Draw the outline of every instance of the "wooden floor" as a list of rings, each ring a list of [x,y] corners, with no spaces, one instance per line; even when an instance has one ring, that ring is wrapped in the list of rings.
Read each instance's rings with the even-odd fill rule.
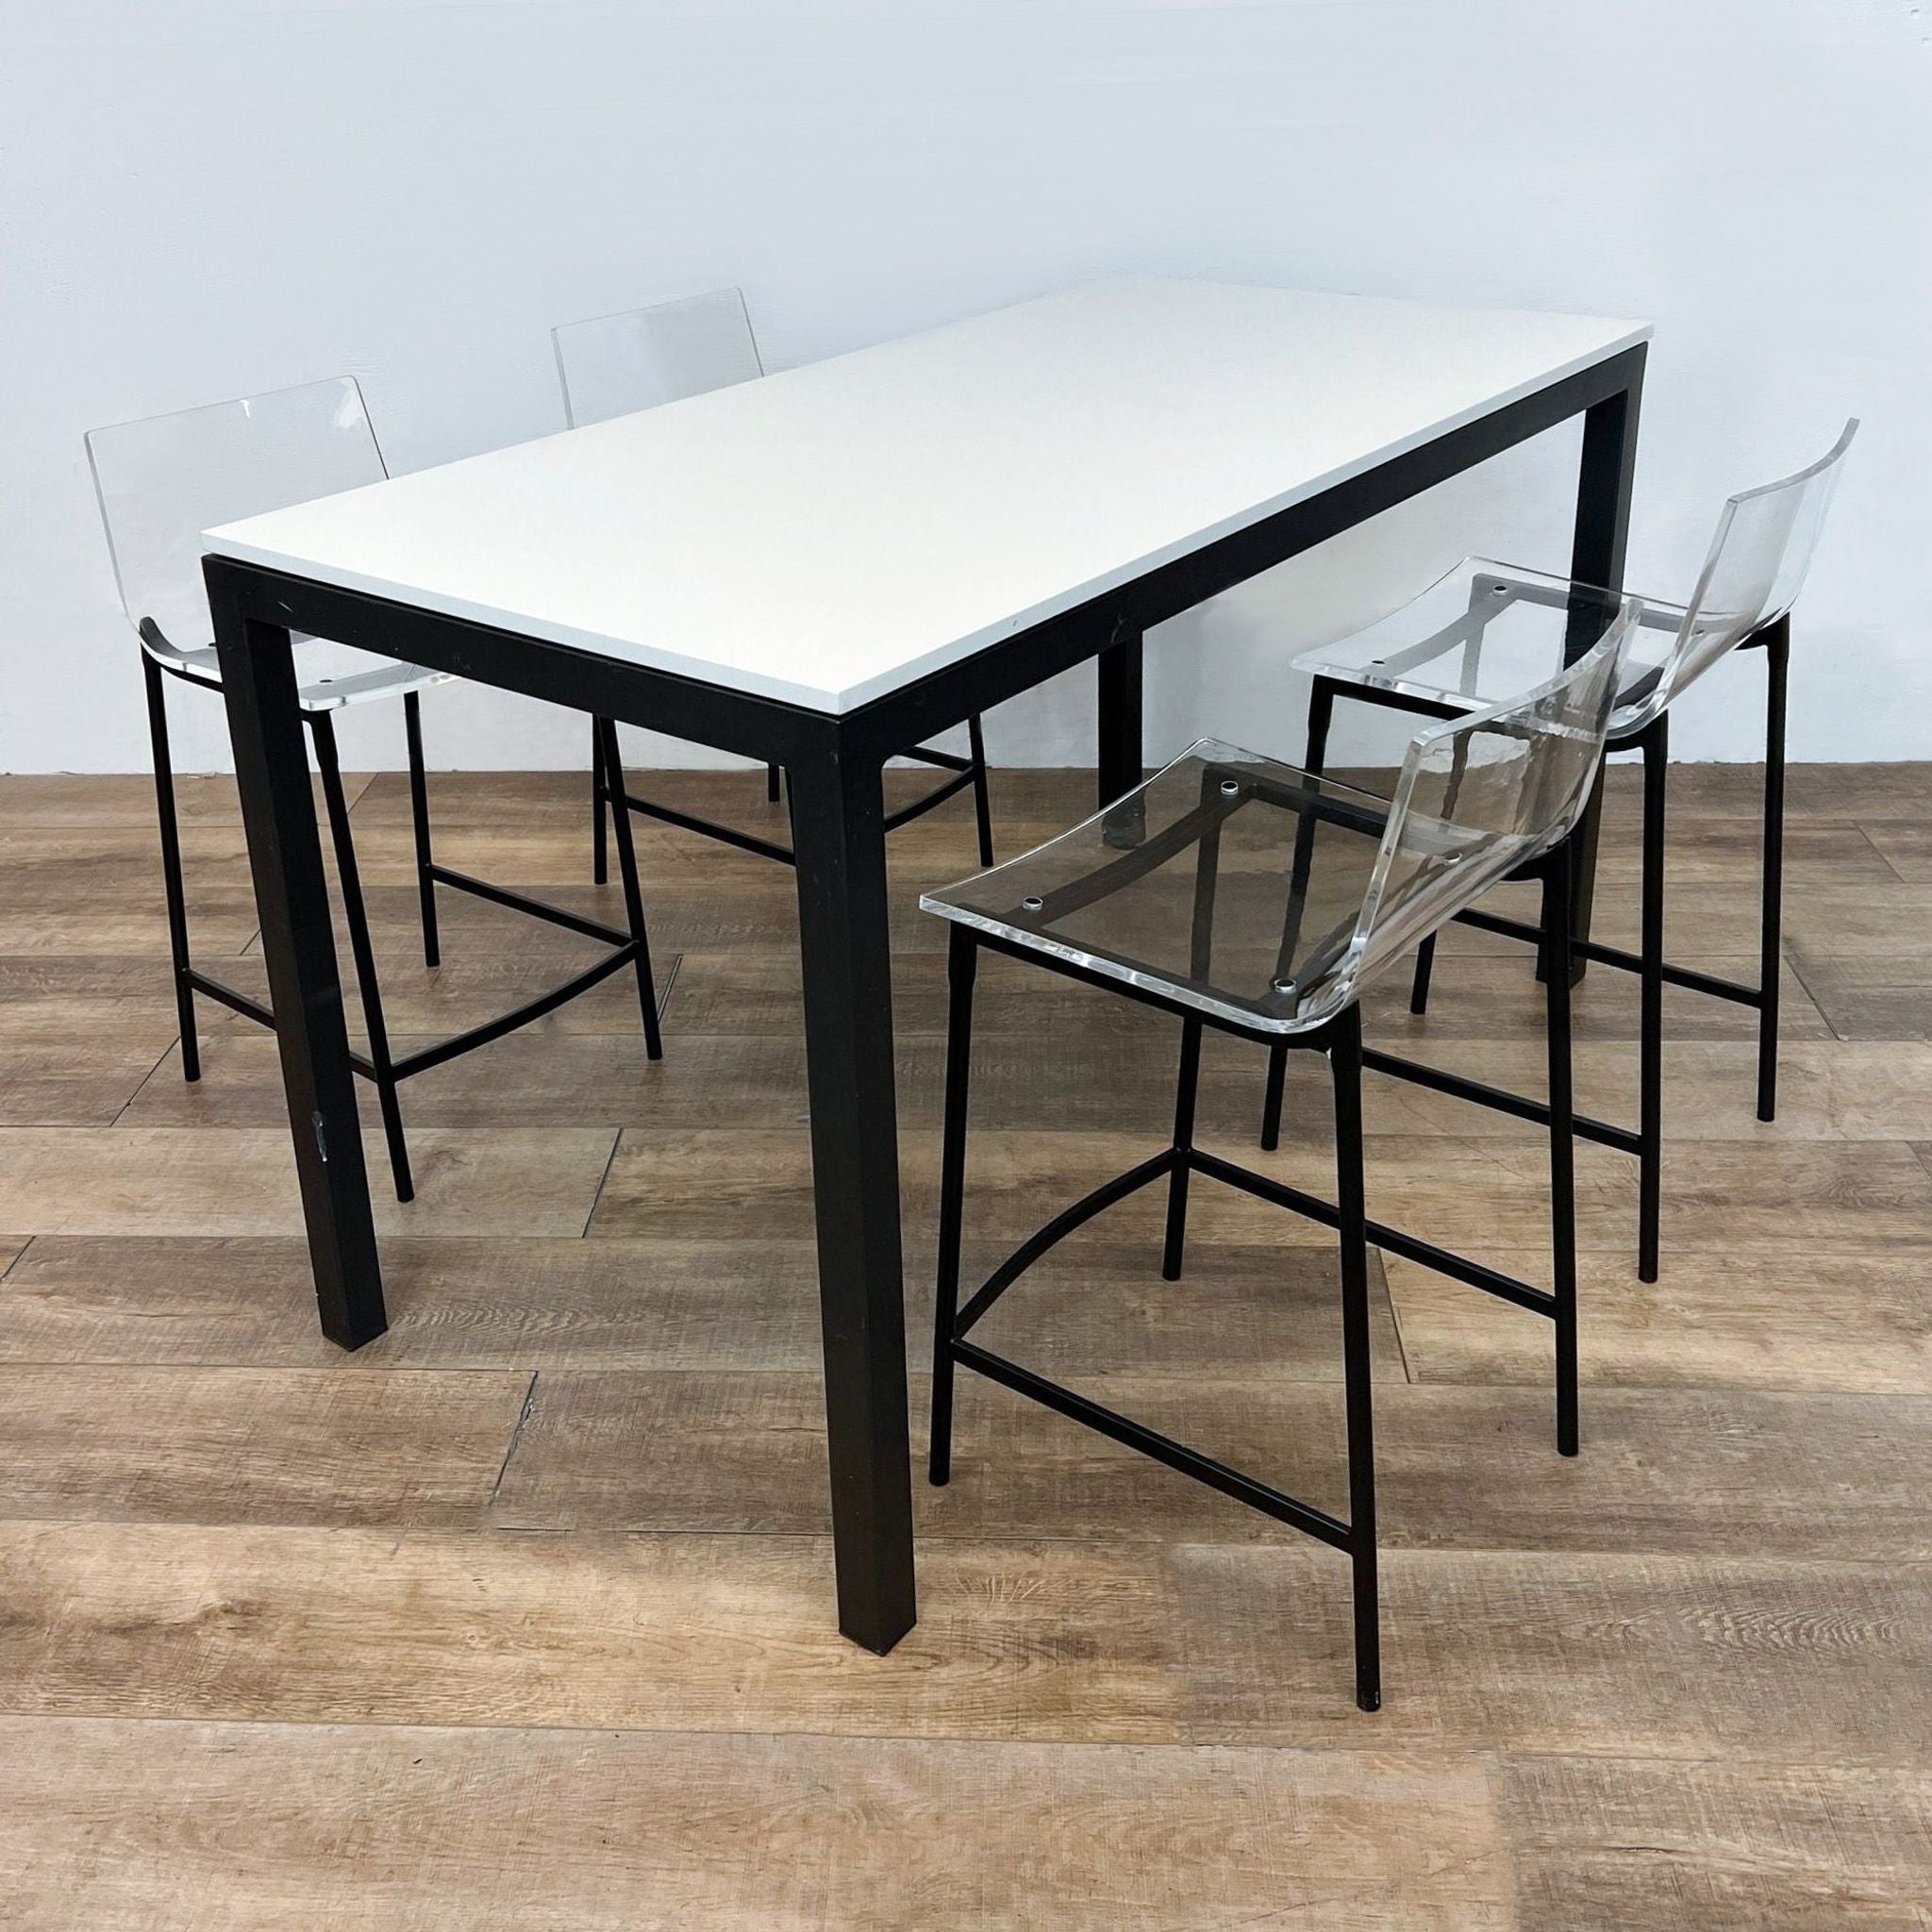
[[[0,1927],[143,1932],[345,1928],[1530,1928],[1874,1932],[1932,1923],[1932,770],[1795,771],[1787,896],[1785,1105],[1774,1127],[1755,1124],[1747,1014],[1672,993],[1663,1280],[1634,1280],[1634,1172],[1621,1156],[1583,1154],[1585,1454],[1553,1454],[1545,1324],[1397,1262],[1376,1278],[1387,1707],[1352,1707],[1342,1560],[985,1383],[964,1385],[954,1486],[919,1494],[921,1623],[889,1660],[845,1646],[832,1627],[791,879],[775,866],[641,826],[668,1051],[647,1069],[626,983],[405,1090],[421,1198],[379,1202],[393,1329],[353,1358],[317,1339],[272,1041],[210,1009],[199,1086],[181,1082],[145,780],[0,781]],[[991,1318],[1008,1350],[1320,1502],[1341,1502],[1335,1268],[1322,1230],[1201,1185],[1187,1282],[1158,1281],[1155,1202],[1142,1195],[1069,1242]],[[1141,1011],[996,961],[982,983],[969,1266],[1165,1139],[1174,1039]],[[1544,1279],[1544,1167],[1533,1131],[1381,1080],[1369,1094],[1371,1207],[1386,1219]],[[403,781],[364,785],[354,809],[399,1046],[483,1017],[585,957],[579,942],[445,894],[443,972],[421,970]],[[942,930],[915,911],[915,887],[973,869],[963,801],[895,839],[898,1020],[914,1365],[924,1366],[943,994]],[[1685,961],[1747,974],[1756,926],[1753,774],[1682,767],[1673,782],[1671,943]],[[493,774],[432,782],[444,859],[591,908],[582,780]],[[1375,993],[1373,1038],[1535,1087],[1540,1008],[1524,954],[1462,929],[1447,939],[1426,1023]],[[228,784],[182,788],[202,962],[259,986],[252,899]],[[1633,1118],[1635,986],[1595,972],[1578,1008],[1584,1104]],[[1261,1068],[1224,1041],[1208,1056],[1203,1139],[1249,1158]],[[998,774],[1001,849],[1041,837],[1086,807],[1080,774]],[[1635,909],[1631,774],[1620,770],[1606,829],[1600,930],[1628,935]],[[1296,1066],[1280,1171],[1323,1181],[1328,1163],[1320,1068]],[[681,799],[770,820],[756,775],[660,780]]]

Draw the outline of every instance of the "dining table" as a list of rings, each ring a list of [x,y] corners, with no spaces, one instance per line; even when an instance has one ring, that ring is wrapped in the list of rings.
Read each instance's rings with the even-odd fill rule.
[[[895,755],[1084,662],[1097,665],[1097,810],[1142,780],[1142,638],[1158,625],[1518,444],[1581,417],[1571,576],[1621,590],[1648,325],[1629,320],[1193,280],[1099,279],[729,388],[249,518],[206,533],[204,569],[216,633],[321,1326],[346,1349],[380,1336],[387,1320],[331,916],[291,658],[292,638],[322,637],[785,770],[793,826],[838,1624],[858,1645],[888,1653],[916,1617],[883,773]],[[1137,836],[1125,812],[1109,837]]]

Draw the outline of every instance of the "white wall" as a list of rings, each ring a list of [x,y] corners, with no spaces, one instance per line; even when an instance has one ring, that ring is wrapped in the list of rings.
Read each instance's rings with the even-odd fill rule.
[[[421,467],[558,426],[549,324],[739,281],[774,364],[805,360],[1104,271],[1143,271],[1655,317],[1632,581],[1672,594],[1689,582],[1723,495],[1817,455],[1854,409],[1866,417],[1796,648],[1793,755],[1827,758],[1932,757],[1932,655],[1924,646],[1932,403],[1932,12],[1910,0],[5,0],[0,6],[0,769],[128,770],[146,763],[132,643],[115,603],[81,451],[88,425],[346,370],[361,376],[394,468]],[[1557,434],[1169,628],[1153,658],[1152,750],[1208,730],[1291,750],[1295,704],[1279,665],[1297,645],[1372,613],[1471,549],[1561,567],[1575,439]],[[432,763],[473,766],[581,762],[575,721],[479,691],[445,690],[432,704]],[[999,760],[1059,761],[1087,754],[1091,675],[1002,711],[990,728]],[[1677,714],[1679,756],[1750,757],[1755,686],[1740,669]],[[177,711],[182,769],[225,763],[219,707],[190,695]],[[344,755],[362,765],[394,763],[401,724],[386,708],[355,723]]]

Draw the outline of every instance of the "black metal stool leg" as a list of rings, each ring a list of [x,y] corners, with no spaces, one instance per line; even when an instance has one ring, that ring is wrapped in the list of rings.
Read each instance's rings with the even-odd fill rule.
[[[149,723],[165,898],[184,1076],[192,1084],[201,1077],[185,900],[185,891],[162,673],[154,659],[144,650],[142,655]]]
[[[1184,1017],[1172,1146],[1177,1158],[1171,1172],[1162,1262],[1162,1277],[1171,1282],[1180,1280],[1183,1266],[1187,1213],[1202,1039],[1202,1022],[1191,1016]],[[1191,974],[1205,982],[1212,969],[1219,877],[1220,821],[1214,820],[1199,840],[1191,925]],[[1220,782],[1204,770],[1201,794],[1203,807],[1209,805],[1210,788]]]
[[[440,963],[440,945],[432,866],[431,841],[418,692],[409,691],[404,697],[405,716],[421,919],[425,966],[434,970]]]
[[[663,1055],[647,931],[635,857],[633,832],[615,724],[608,719],[596,721],[629,930],[636,946],[636,975],[648,1059],[656,1061]]]
[[[981,717],[975,713],[968,719],[970,752],[974,767],[974,789],[980,861],[983,867],[992,868],[995,861],[987,765]]]
[[[1288,1049],[1276,1046],[1271,1048],[1267,1069],[1263,1101],[1263,1118],[1259,1144],[1265,1152],[1278,1149],[1280,1125],[1283,1111],[1288,1058]]]
[[[406,1203],[413,1198],[413,1184],[381,1004],[375,960],[341,775],[331,716],[326,711],[304,714],[313,735],[362,1007],[369,1038],[369,1053],[397,1199]]]
[[[1550,969],[1545,987],[1550,1124],[1550,1176],[1556,1376],[1557,1443],[1560,1454],[1573,1457],[1579,1452],[1579,1419],[1573,1057],[1572,1052],[1572,856],[1567,846],[1551,855],[1545,865],[1542,907],[1543,946]]]
[[[957,1313],[964,1193],[973,996],[978,949],[967,928],[954,924],[950,932],[948,972],[950,989],[938,1243],[929,1473],[930,1484],[942,1487],[949,1481],[955,1367],[952,1352]]]
[[[1668,742],[1668,715],[1661,715],[1645,729],[1642,739],[1643,780],[1641,938],[1640,1097],[1640,1279],[1649,1283],[1658,1278],[1662,1141],[1662,1048],[1664,942],[1665,832]]]
[[[1280,964],[1284,973],[1291,968],[1312,856],[1316,822],[1312,814],[1305,813],[1298,827],[1291,878]],[[1310,775],[1320,776],[1324,772],[1326,743],[1332,720],[1335,688],[1327,679],[1317,676],[1311,686],[1303,767]],[[1289,1048],[1279,1044],[1270,1049],[1259,1144],[1265,1152],[1278,1149]]]
[[[1424,939],[1418,947],[1412,979],[1409,1008],[1412,1015],[1421,1016],[1426,1013],[1436,949],[1436,935],[1432,933]]]
[[[1162,1277],[1169,1282],[1179,1281],[1182,1273],[1189,1190],[1190,1167],[1186,1158],[1192,1150],[1203,1027],[1200,1020],[1184,1020],[1177,1083],[1173,1145],[1179,1158],[1171,1173],[1162,1262]]]
[[[1437,945],[1437,934],[1431,932],[1418,945],[1411,985],[1409,1010],[1414,1017],[1426,1015]],[[1452,749],[1452,765],[1444,798],[1445,815],[1453,810],[1467,773],[1468,746],[1467,740],[1458,736]]]
[[[1338,1035],[1329,1052],[1334,1096],[1350,1515],[1356,1700],[1364,1712],[1379,1708],[1381,1698],[1373,1407],[1368,1307],[1368,1260],[1360,1091],[1361,1045],[1359,1008],[1352,1007],[1338,1024]]]
[[[768,764],[766,770],[767,803],[775,803],[779,802],[781,791],[781,774],[779,766]]]
[[[604,768],[603,750],[603,720],[592,720],[591,760],[591,791],[593,808],[593,884],[600,885],[608,884],[608,793]]]
[[[1788,617],[1777,620],[1765,633],[1764,643],[1768,681],[1765,785],[1763,806],[1758,1078],[1757,1112],[1758,1120],[1771,1123],[1775,1117],[1777,1076],[1781,943],[1781,897],[1783,855],[1787,690],[1790,632]]]

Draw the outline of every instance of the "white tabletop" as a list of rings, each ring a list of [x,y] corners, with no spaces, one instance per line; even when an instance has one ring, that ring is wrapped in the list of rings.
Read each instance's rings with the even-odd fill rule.
[[[1100,282],[740,386],[241,522],[207,533],[211,550],[310,578],[833,713],[852,708],[1646,339],[1648,326],[1626,321],[1190,282]]]

